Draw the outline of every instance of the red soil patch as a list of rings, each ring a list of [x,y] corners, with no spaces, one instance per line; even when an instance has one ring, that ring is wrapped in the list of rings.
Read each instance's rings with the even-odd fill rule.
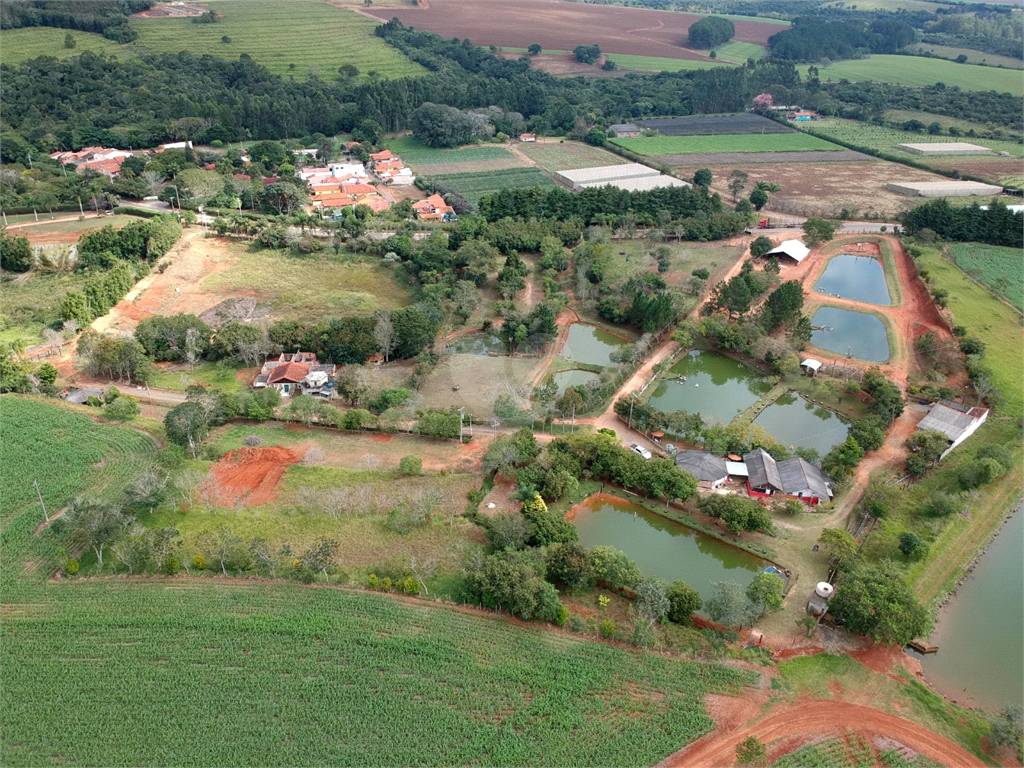
[[[377,432],[371,434],[370,437],[373,442],[385,444],[390,443],[394,438],[395,435]]]
[[[288,466],[296,463],[302,458],[300,453],[280,447],[266,448],[242,448],[231,451],[224,455],[211,470],[205,487],[213,504],[224,507],[230,507],[240,502],[245,506],[257,506],[274,500],[277,495],[276,487]]]

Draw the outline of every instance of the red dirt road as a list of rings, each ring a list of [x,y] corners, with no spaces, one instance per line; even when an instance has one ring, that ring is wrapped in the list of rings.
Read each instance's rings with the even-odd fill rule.
[[[230,508],[241,502],[244,506],[257,506],[273,500],[277,495],[277,486],[287,467],[301,460],[301,453],[278,447],[268,448],[242,448],[228,452],[213,467],[204,487],[214,505]]]
[[[706,53],[685,48],[688,28],[705,15],[689,14],[613,6],[560,2],[549,0],[518,0],[514,3],[500,3],[483,0],[431,0],[429,7],[369,8],[362,13],[385,22],[396,16],[405,25],[451,37],[467,38],[474,44],[521,48],[537,43],[546,49],[570,51],[578,45],[597,43],[604,52],[698,60],[708,59]],[[736,40],[764,45],[770,36],[787,28],[776,24],[734,20]]]
[[[735,746],[750,735],[766,743],[796,737],[805,743],[816,737],[839,736],[851,731],[870,740],[874,737],[886,737],[896,740],[941,765],[951,768],[982,766],[986,764],[947,739],[906,719],[887,714],[872,708],[833,700],[816,701],[806,699],[775,711],[770,715],[752,724],[731,729],[721,727],[660,763],[657,768],[697,768],[732,765],[736,760]]]

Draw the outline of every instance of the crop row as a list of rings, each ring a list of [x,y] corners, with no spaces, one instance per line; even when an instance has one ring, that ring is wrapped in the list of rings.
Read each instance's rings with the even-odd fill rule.
[[[950,253],[958,266],[971,276],[1003,297],[1019,309],[1024,310],[1024,273],[1021,268],[1021,255],[1019,249],[979,244],[958,244],[950,247]]]
[[[913,155],[897,148],[898,143],[942,143],[960,141],[987,147],[996,151],[1005,151],[1016,157],[1024,156],[1024,148],[1017,142],[975,138],[959,138],[906,131],[840,118],[827,118],[813,122],[808,128],[816,135],[827,138],[832,137],[840,141],[878,151],[891,152],[926,163],[933,158],[927,156]]]
[[[652,156],[739,152],[835,151],[843,148],[822,139],[802,133],[768,133],[764,134],[739,134],[692,136],[667,136],[643,138],[614,139],[613,143],[641,155]]]
[[[443,175],[432,177],[437,183],[460,193],[471,203],[476,204],[483,195],[497,192],[503,189],[517,187],[553,186],[554,182],[535,168],[523,168],[494,172],[472,173]]]

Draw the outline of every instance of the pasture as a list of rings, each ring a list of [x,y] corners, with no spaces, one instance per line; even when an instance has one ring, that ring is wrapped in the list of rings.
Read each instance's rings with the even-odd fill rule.
[[[45,27],[32,27],[16,29],[3,29],[3,44],[0,48],[0,63],[13,66],[23,61],[42,56],[64,59],[79,55],[87,50],[94,53],[117,55],[127,49],[97,33]],[[65,36],[70,33],[76,43],[74,48],[64,47]]]
[[[665,136],[646,138],[633,138],[611,139],[612,143],[642,155],[654,156],[736,152],[742,153],[771,152],[834,151],[844,148],[810,135],[793,133],[761,135],[757,134],[682,136]]]
[[[81,273],[63,274],[43,274],[32,272],[16,277],[4,273],[2,288],[3,297],[0,328],[0,342],[5,345],[19,340],[27,346],[42,342],[44,328],[57,326],[60,322],[60,303],[69,292],[81,290],[88,277]]]
[[[607,59],[612,61],[621,69],[649,72],[675,72],[697,70],[717,66],[728,66],[731,62],[727,61],[706,59],[702,60],[633,55],[616,53],[608,55]],[[743,45],[754,45],[752,44],[739,44]]]
[[[82,234],[108,226],[119,229],[134,221],[142,221],[139,217],[128,215],[98,216],[90,214],[83,218],[76,214],[71,217],[67,214],[53,214],[61,220],[50,220],[50,214],[41,212],[39,223],[23,223],[9,229],[9,234],[26,237],[32,245],[64,243],[76,243]]]
[[[373,72],[386,79],[422,75],[428,71],[372,34],[378,23],[347,8],[341,8],[315,0],[290,0],[287,13],[283,14],[275,3],[255,3],[242,0],[213,0],[205,4],[223,17],[215,24],[197,24],[186,18],[132,19],[129,24],[140,33],[138,39],[125,48],[139,52],[178,52],[183,50],[199,55],[207,53],[232,60],[245,53],[275,74],[303,76],[316,75],[327,81],[337,79],[339,66],[351,64],[357,67],[362,78]]]
[[[407,135],[402,137],[385,140],[385,146],[411,166],[424,165],[442,165],[513,159],[513,155],[504,147],[496,144],[474,145],[452,149],[442,149],[429,147],[418,140]]]
[[[565,170],[621,164],[628,162],[620,156],[603,149],[579,142],[546,140],[541,142],[519,144],[518,150],[538,165],[543,171],[551,173]]]
[[[972,278],[988,287],[1011,303],[1024,312],[1024,274],[1022,270],[1021,252],[1019,248],[1002,247],[975,243],[950,245],[949,254],[957,265]]]
[[[834,62],[819,69],[822,82],[843,80],[885,82],[916,87],[942,82],[947,86],[956,86],[964,90],[1008,92],[1016,96],[1024,96],[1024,82],[1019,71],[967,64],[960,64],[946,60],[922,57],[876,54],[864,59]]]
[[[814,121],[807,126],[807,130],[813,131],[815,135],[827,138],[833,137],[839,140],[874,150],[914,159],[919,162],[929,164],[935,161],[951,161],[950,157],[914,155],[897,148],[900,143],[941,143],[953,141],[962,141],[990,148],[995,152],[1005,151],[1015,158],[1024,157],[1024,145],[1011,141],[964,137],[957,138],[907,131],[841,118],[829,117]],[[959,162],[984,161],[999,161],[998,157],[988,157],[980,155],[955,159]]]
[[[484,195],[494,193],[506,188],[539,186],[544,187],[554,186],[556,183],[536,168],[514,168],[497,171],[438,175],[431,176],[432,180],[461,194],[475,206]]]
[[[756,43],[744,42],[737,40],[732,40],[716,48],[715,49],[717,60],[722,61],[745,64],[749,58],[760,59],[764,57],[766,52],[765,47]]]
[[[953,60],[962,55],[967,56],[967,63],[977,65],[984,65],[1019,70],[1024,68],[1024,61],[1015,58],[984,52],[969,48],[963,48],[946,46],[929,43],[920,43],[905,49],[923,54],[931,53],[934,57]]]
[[[428,376],[419,392],[425,402],[436,408],[464,407],[467,414],[474,414],[474,430],[487,430],[490,418],[494,415],[492,408],[495,400],[502,392],[523,396],[524,402],[541,361],[540,357],[509,357],[504,355],[492,356],[465,354],[451,354],[444,356]],[[465,423],[468,435],[468,417]]]
[[[376,765],[423,764],[446,766],[474,764],[578,766],[652,764],[714,728],[704,704],[705,692],[736,693],[756,679],[753,673],[630,650],[474,612],[393,599],[378,594],[241,581],[227,583],[198,578],[64,583],[48,588],[45,603],[7,605],[2,630],[6,681],[0,692],[0,720],[5,736],[5,762],[20,765],[54,764],[54,754],[70,764],[177,764]],[[37,705],[45,691],[47,707]]]

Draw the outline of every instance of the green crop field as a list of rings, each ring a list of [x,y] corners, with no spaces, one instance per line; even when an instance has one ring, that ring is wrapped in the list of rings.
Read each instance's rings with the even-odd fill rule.
[[[473,146],[454,149],[440,149],[428,147],[420,141],[409,136],[386,140],[385,145],[394,153],[400,155],[403,160],[410,165],[429,165],[462,163],[509,159],[514,156],[501,145],[487,145]]]
[[[987,132],[989,129],[982,119],[974,121],[942,115],[937,115],[923,111],[909,110],[887,110],[884,114],[885,120],[901,124],[911,120],[917,120],[927,125],[937,121],[942,127],[944,131],[948,131],[950,127],[955,127],[965,133],[972,129],[979,132]],[[945,140],[964,140],[966,139],[953,137]],[[975,143],[974,138],[965,140]]]
[[[241,0],[214,0],[206,4],[224,17],[216,24],[195,24],[189,19],[135,19],[130,22],[140,35],[132,47],[140,51],[171,52],[185,51],[234,59],[244,52],[274,73],[305,77],[313,73],[328,81],[336,79],[340,65],[353,64],[363,77],[372,71],[387,79],[425,74],[425,69],[373,35],[377,23],[348,9],[312,0],[289,0],[286,13],[282,13],[279,4]],[[231,42],[221,42],[225,35]]]
[[[736,152],[777,152],[822,150],[827,151],[844,149],[825,140],[805,134],[793,133],[785,134],[749,134],[706,136],[666,136],[647,138],[627,138],[610,140],[615,144],[642,155],[652,156]]]
[[[945,46],[928,43],[920,43],[905,49],[921,53],[930,52],[933,56],[945,59],[954,60],[961,55],[967,56],[967,64],[983,64],[994,67],[1001,67],[1019,70],[1024,68],[1024,61],[1007,56],[1003,56],[995,54],[982,52],[974,49]]]
[[[850,760],[845,743],[838,739],[833,739],[822,742],[807,744],[786,755],[772,763],[772,768],[818,768],[822,766],[829,766],[833,768],[852,768],[856,764]]]
[[[608,54],[607,58],[613,61],[618,67],[633,70],[658,72],[663,71],[672,72],[687,71],[705,69],[716,66],[729,66],[732,60],[702,60],[669,58],[622,54]]]
[[[435,176],[431,179],[460,193],[471,203],[476,205],[482,196],[512,187],[554,186],[554,181],[535,168],[522,168],[491,172],[453,174]]]
[[[43,27],[25,28],[3,30],[3,43],[0,47],[0,63],[13,66],[23,61],[41,56],[50,56],[61,59],[79,55],[86,51],[108,54],[117,54],[129,49],[129,46],[121,46],[99,34],[72,30]],[[64,48],[65,36],[70,33],[75,42],[75,48]]]
[[[969,275],[993,290],[1019,309],[1024,311],[1024,272],[1021,249],[972,243],[970,244],[957,244],[950,247],[950,254],[958,266]]]
[[[525,143],[520,145],[520,151],[537,163],[538,167],[547,172],[622,164],[628,162],[620,156],[603,149],[579,142],[569,141],[545,141],[534,143]]]
[[[750,58],[759,59],[763,58],[765,54],[765,48],[755,43],[742,42],[733,40],[715,49],[717,60],[721,61],[732,62],[743,64]]]
[[[706,691],[738,693],[756,675],[719,665],[695,663],[616,647],[474,613],[424,604],[406,604],[382,595],[252,582],[216,583],[202,580],[69,582],[48,587],[44,604],[7,605],[2,630],[6,675],[0,696],[5,765],[296,765],[490,765],[612,766],[651,765],[713,728],[703,703]]]
[[[925,86],[941,82],[948,86],[957,86],[964,90],[1008,92],[1016,96],[1024,96],[1024,79],[1018,71],[951,62],[946,60],[913,56],[885,55],[877,54],[864,59],[835,62],[826,67],[819,67],[822,82],[842,80],[886,82],[910,86]]]
[[[813,123],[793,126],[805,130],[813,131],[815,135],[825,138],[833,138],[871,149],[915,159],[926,164],[929,160],[946,159],[952,156],[924,156],[905,152],[897,148],[898,143],[942,143],[960,141],[987,147],[996,151],[1005,151],[1015,157],[1024,157],[1024,146],[1015,142],[966,137],[935,136],[924,133],[918,133],[890,128],[847,119],[831,117],[813,121]],[[984,159],[985,155],[971,156],[971,158]]]

